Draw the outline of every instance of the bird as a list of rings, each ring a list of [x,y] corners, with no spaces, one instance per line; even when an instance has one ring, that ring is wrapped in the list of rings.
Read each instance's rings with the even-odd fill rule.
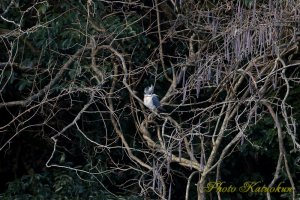
[[[152,84],[150,87],[146,87],[144,90],[144,103],[146,107],[153,111],[165,111],[161,106],[158,96],[155,94],[153,94],[154,90],[154,88]]]

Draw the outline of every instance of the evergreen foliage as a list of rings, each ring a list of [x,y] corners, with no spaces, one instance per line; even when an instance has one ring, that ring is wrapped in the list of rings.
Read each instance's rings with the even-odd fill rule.
[[[299,199],[300,181],[299,130],[300,110],[298,99],[300,93],[299,80],[300,53],[299,48],[299,29],[300,9],[298,1],[245,0],[221,1],[188,0],[182,1],[167,0],[107,1],[97,0],[77,1],[3,0],[0,5],[0,155],[1,199],[125,199],[217,199],[218,195],[225,199]],[[286,193],[220,192],[204,192],[209,182],[223,180],[226,185],[242,186],[246,181],[260,181],[268,187],[276,187],[281,181],[285,187],[293,187],[294,192]],[[144,88],[153,84],[156,92],[167,113],[157,113],[146,109],[142,102]]]

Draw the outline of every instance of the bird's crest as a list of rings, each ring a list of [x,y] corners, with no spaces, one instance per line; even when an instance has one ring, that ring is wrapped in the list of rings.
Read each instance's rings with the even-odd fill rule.
[[[146,87],[144,90],[144,94],[153,94],[154,90],[154,88],[152,84],[150,87]]]

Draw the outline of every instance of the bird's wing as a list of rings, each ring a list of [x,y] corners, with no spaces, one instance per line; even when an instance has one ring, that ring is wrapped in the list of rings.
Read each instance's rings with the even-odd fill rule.
[[[153,104],[156,108],[160,107],[160,102],[157,96],[155,94],[152,99],[153,103]]]

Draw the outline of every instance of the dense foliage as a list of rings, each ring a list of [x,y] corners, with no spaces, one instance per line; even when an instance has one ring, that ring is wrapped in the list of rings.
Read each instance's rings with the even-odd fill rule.
[[[0,152],[1,199],[184,199],[272,199],[295,199],[299,197],[300,183],[299,175],[300,169],[298,121],[300,117],[298,98],[300,93],[299,80],[300,5],[297,0],[274,1],[270,0],[226,0],[222,1],[188,0],[183,1],[163,0],[131,0],[115,1],[93,0],[64,1],[50,0],[3,0],[0,5]],[[284,187],[293,187],[293,192],[286,193],[220,192],[205,192],[209,183],[222,180],[225,185],[241,186],[248,181],[259,181],[267,187],[275,187],[281,182]],[[155,85],[155,91],[167,113],[157,113],[146,108],[142,103],[144,87]]]

